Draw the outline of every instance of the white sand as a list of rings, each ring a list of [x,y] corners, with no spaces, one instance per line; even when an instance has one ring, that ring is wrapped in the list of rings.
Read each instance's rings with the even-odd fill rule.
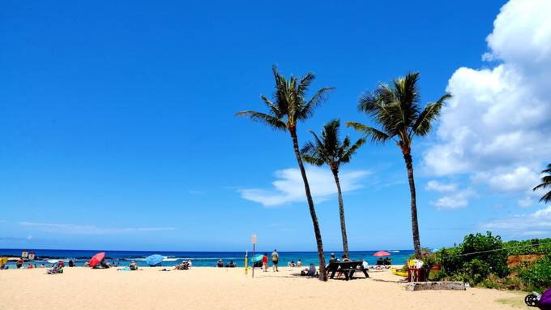
[[[522,293],[472,288],[465,291],[430,291],[408,292],[396,281],[402,279],[387,272],[370,272],[371,279],[360,278],[351,281],[330,280],[326,283],[313,279],[296,276],[288,268],[282,268],[279,273],[255,271],[255,279],[244,275],[243,269],[194,268],[190,270],[163,272],[156,268],[145,268],[139,271],[95,270],[84,268],[65,268],[65,273],[57,275],[47,275],[45,269],[13,270],[0,271],[0,309],[205,309],[333,309],[442,309],[451,310],[486,309],[523,309],[499,301],[515,302],[522,306]]]

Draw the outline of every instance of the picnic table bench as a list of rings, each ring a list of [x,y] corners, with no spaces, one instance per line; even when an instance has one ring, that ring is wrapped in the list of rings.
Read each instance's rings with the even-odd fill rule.
[[[348,261],[346,262],[332,262],[328,265],[326,269],[328,274],[331,279],[333,279],[337,273],[345,276],[345,280],[353,279],[354,274],[356,271],[360,271],[364,274],[365,278],[369,278],[369,275],[367,271],[363,266],[363,261]]]

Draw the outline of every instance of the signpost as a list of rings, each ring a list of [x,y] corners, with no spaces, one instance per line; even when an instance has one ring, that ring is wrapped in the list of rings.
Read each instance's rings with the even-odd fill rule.
[[[246,251],[245,256],[244,263],[245,275],[247,275],[248,271],[248,251]]]
[[[254,278],[255,263],[254,258],[255,260],[255,248],[257,239],[256,234],[254,234],[251,236],[252,248],[253,253],[252,256],[253,257],[252,262],[253,266],[252,267],[252,278]]]

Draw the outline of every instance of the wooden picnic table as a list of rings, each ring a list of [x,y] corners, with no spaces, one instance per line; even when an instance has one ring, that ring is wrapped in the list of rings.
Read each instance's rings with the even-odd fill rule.
[[[355,272],[360,271],[364,274],[365,278],[369,278],[369,275],[367,271],[363,266],[363,261],[347,261],[345,262],[331,262],[327,267],[327,273],[330,274],[330,278],[333,279],[337,273],[343,275],[347,281],[353,278]]]

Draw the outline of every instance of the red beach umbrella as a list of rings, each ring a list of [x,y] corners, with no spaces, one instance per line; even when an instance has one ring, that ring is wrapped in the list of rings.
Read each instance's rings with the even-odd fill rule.
[[[89,264],[90,267],[93,268],[97,265],[103,260],[105,256],[105,252],[101,252],[96,254],[90,259]]]
[[[392,255],[388,252],[384,251],[379,251],[375,253],[374,252],[373,256],[378,257],[384,257]]]

